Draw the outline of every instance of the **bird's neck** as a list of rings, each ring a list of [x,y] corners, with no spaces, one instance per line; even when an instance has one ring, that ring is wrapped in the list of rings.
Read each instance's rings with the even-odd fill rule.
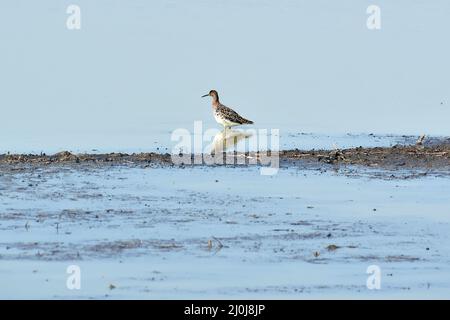
[[[217,108],[219,105],[220,104],[219,101],[218,97],[213,97],[212,102],[212,106],[213,108]]]

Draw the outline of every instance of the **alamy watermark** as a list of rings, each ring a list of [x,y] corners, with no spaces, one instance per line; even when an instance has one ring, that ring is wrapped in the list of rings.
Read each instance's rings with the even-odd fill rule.
[[[72,290],[80,290],[81,288],[81,268],[77,265],[69,265],[66,270],[66,273],[69,274],[66,281],[66,285],[67,289]]]
[[[371,5],[367,7],[366,12],[369,16],[366,21],[366,25],[369,30],[380,30],[381,28],[381,10],[379,6],[375,5]]]
[[[81,28],[81,8],[77,5],[72,4],[67,7],[66,12],[69,15],[66,20],[66,26],[68,30],[80,30]]]
[[[377,265],[370,265],[369,267],[368,265],[366,272],[369,276],[366,281],[366,285],[369,290],[380,290],[381,288],[381,268]]]

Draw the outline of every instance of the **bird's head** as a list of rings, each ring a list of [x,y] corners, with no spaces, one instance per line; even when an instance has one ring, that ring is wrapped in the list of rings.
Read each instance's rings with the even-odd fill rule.
[[[218,102],[219,96],[218,98],[218,94],[216,90],[211,90],[209,93],[202,96],[203,97],[211,96],[214,99],[212,100],[217,100]]]

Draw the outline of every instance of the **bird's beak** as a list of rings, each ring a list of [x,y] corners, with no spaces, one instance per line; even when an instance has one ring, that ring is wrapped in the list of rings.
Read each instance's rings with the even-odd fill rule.
[[[205,97],[209,96],[209,94],[206,94],[202,96],[202,98]]]

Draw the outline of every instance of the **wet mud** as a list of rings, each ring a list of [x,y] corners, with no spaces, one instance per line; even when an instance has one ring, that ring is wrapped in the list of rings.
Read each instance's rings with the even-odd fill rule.
[[[0,155],[0,278],[5,285],[0,288],[0,297],[65,298],[74,296],[65,286],[67,265],[79,264],[91,284],[76,294],[80,298],[227,298],[373,297],[374,293],[366,288],[367,266],[376,264],[382,268],[383,288],[375,297],[448,297],[450,286],[450,250],[448,202],[449,145],[441,142],[422,146],[395,146],[387,148],[357,148],[338,150],[280,151],[280,172],[274,176],[261,176],[256,165],[222,166],[173,165],[170,154],[73,154],[66,152],[53,155]]]
[[[398,169],[403,170],[431,170],[444,173],[450,171],[450,139],[430,140],[426,145],[395,145],[391,147],[376,147],[370,148],[364,147],[330,150],[283,150],[276,153],[271,151],[258,153],[254,152],[240,153],[223,153],[215,155],[214,165],[264,165],[259,159],[263,157],[279,157],[280,166],[288,167],[313,168],[328,168],[332,165],[351,165],[392,170]],[[196,163],[196,165],[208,165],[202,160],[205,155],[193,155],[187,156],[188,161],[180,162],[173,162],[174,157],[168,153],[135,153],[131,154],[121,153],[95,154],[74,154],[67,151],[63,151],[52,155],[40,154],[0,154],[0,170],[19,169],[21,165],[45,166],[59,164],[81,164],[112,165],[116,164],[127,165],[172,166],[187,166]]]

